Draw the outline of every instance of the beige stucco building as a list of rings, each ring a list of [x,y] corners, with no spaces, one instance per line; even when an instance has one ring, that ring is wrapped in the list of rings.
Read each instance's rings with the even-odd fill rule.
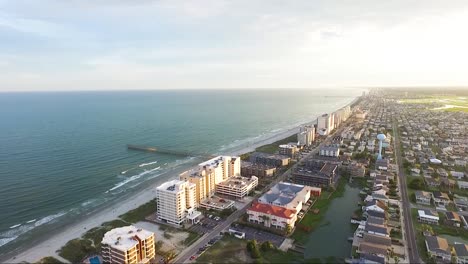
[[[102,241],[101,253],[103,258],[103,263],[117,263],[126,264],[149,263],[155,256],[155,238],[154,233],[134,226],[127,226],[125,227],[117,228],[113,229],[105,234]]]

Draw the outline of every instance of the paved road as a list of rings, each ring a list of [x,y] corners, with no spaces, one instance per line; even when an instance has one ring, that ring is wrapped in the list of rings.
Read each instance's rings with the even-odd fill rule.
[[[397,132],[396,124],[394,120],[393,124],[394,144],[395,156],[398,167],[397,168],[397,172],[399,179],[399,189],[401,193],[403,217],[404,227],[406,240],[406,244],[408,251],[408,255],[410,263],[424,263],[420,258],[417,246],[415,232],[412,222],[411,212],[411,208],[408,195],[406,186],[407,186],[406,180],[402,163],[402,157],[400,147],[399,136]]]

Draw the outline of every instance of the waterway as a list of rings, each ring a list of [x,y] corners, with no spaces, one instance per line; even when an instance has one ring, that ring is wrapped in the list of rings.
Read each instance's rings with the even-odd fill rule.
[[[332,257],[341,259],[350,257],[352,244],[347,239],[353,234],[354,230],[350,223],[350,218],[355,210],[359,208],[358,204],[360,200],[359,193],[361,189],[357,186],[347,184],[342,197],[335,198],[331,203],[323,219],[320,224],[319,228],[315,229],[310,235],[308,241],[305,245],[306,249],[304,255],[305,259],[316,258],[325,258]]]

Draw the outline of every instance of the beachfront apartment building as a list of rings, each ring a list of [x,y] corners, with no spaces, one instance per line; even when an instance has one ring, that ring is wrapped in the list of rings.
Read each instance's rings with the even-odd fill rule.
[[[187,219],[191,219],[192,221],[200,215],[200,212],[194,211],[197,205],[196,200],[196,185],[192,183],[178,180],[173,180],[164,183],[156,188],[157,206],[157,216],[159,220],[179,226]]]
[[[251,176],[250,178],[238,176],[234,176],[236,177],[231,177],[227,180],[216,185],[216,192],[219,194],[226,195],[237,199],[241,199],[248,195],[258,184],[258,178],[255,176]]]
[[[259,152],[255,152],[250,155],[250,162],[257,164],[262,164],[270,166],[280,167],[289,165],[291,158],[287,156]]]
[[[300,127],[300,130],[297,135],[297,140],[299,145],[302,146],[307,146],[305,147],[311,146],[311,145],[315,140],[315,127],[312,125],[306,125]]]
[[[155,258],[155,238],[154,233],[134,226],[127,226],[113,229],[104,234],[101,244],[101,253],[104,263],[132,264],[149,263]]]
[[[198,169],[206,171],[208,173],[213,173],[214,175],[215,184],[219,183],[231,177],[236,176],[240,176],[240,171],[241,173],[240,166],[241,162],[239,157],[223,156],[219,156],[198,164]]]
[[[351,109],[349,105],[347,106],[342,108],[334,112],[334,126],[335,128],[341,125],[341,123],[342,123],[348,119],[351,114]]]
[[[311,195],[316,196],[320,196],[321,192],[321,188],[313,187],[290,183],[283,182],[279,182],[273,186],[270,190],[257,199],[259,203],[268,204],[283,207],[288,209],[295,210],[298,212],[302,209],[302,205],[306,203],[310,199]]]
[[[293,228],[297,219],[297,211],[278,206],[273,205],[254,202],[251,207],[247,209],[248,221],[252,223],[261,224],[267,227],[272,227],[278,229],[285,229],[288,225]]]
[[[334,115],[327,114],[323,114],[317,118],[317,131],[321,136],[328,135],[334,128]]]
[[[327,188],[335,185],[338,178],[337,171],[338,167],[335,163],[315,161],[313,160],[308,162],[303,166],[298,166],[292,170],[292,176],[294,183],[303,185],[323,187]]]
[[[285,144],[279,145],[279,154],[293,158],[294,158],[299,151],[298,147],[296,143],[288,143],[290,144]]]
[[[184,172],[179,175],[180,180],[189,182],[195,185],[195,193],[196,207],[204,200],[214,196],[216,189],[216,185],[232,177],[241,176],[241,162],[239,157],[219,156],[201,163],[195,168]]]
[[[276,172],[276,167],[257,163],[258,164],[256,164],[249,162],[243,161],[241,164],[241,175],[245,177],[254,176],[261,178],[274,176]]]
[[[280,182],[275,185],[267,192],[260,197],[247,211],[249,223],[250,222],[261,224],[267,227],[272,227],[280,229],[283,229],[287,226],[294,227],[298,214],[302,209],[303,205],[309,200],[311,196],[320,196],[321,192],[321,188],[312,187],[284,182]]]

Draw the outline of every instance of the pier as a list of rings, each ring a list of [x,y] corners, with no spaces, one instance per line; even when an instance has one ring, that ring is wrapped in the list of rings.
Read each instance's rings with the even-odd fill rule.
[[[153,146],[136,145],[128,144],[127,147],[130,150],[134,150],[150,152],[172,155],[176,156],[191,157],[206,157],[210,158],[214,157],[213,155],[200,153],[190,152],[179,151],[162,148]]]

